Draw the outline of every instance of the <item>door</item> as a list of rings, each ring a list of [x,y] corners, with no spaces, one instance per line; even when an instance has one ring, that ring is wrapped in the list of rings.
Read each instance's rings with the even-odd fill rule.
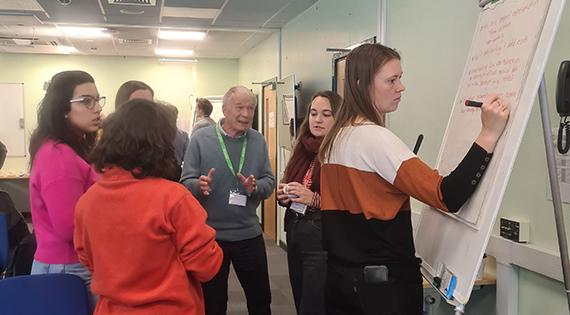
[[[336,69],[335,68],[336,77],[335,84],[336,82],[335,91],[342,97],[344,97],[344,87],[345,79],[346,61],[346,57],[342,57],[344,58],[338,60],[335,65]]]
[[[278,183],[283,180],[283,174],[292,152],[292,144],[294,140],[295,132],[297,110],[296,101],[297,97],[296,92],[295,76],[292,74],[278,81],[276,92],[277,99],[276,106],[277,145],[276,149],[277,167],[277,174],[276,178]],[[276,216],[277,243],[281,245],[286,245],[286,236],[284,230],[284,217],[286,208],[277,205]]]
[[[277,181],[277,131],[276,124],[277,114],[276,110],[277,106],[277,92],[274,84],[270,84],[263,87],[262,97],[263,95],[263,133],[268,149],[268,153],[271,169]],[[262,222],[263,230],[266,236],[274,240],[276,239],[276,204],[275,189],[269,198],[265,199],[263,203],[263,211]]]

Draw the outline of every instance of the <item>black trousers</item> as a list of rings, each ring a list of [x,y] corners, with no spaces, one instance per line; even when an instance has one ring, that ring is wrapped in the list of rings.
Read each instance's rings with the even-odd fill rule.
[[[271,302],[271,294],[268,273],[267,258],[265,244],[262,235],[252,239],[237,241],[217,241],[224,254],[222,265],[217,275],[210,281],[202,284],[205,302],[206,315],[225,315],[227,310],[228,292],[228,280],[230,264],[233,264],[236,274],[241,285],[244,290],[247,301],[248,314],[253,315],[267,315],[271,314],[270,306]]]
[[[327,256],[326,252],[323,248],[322,241],[321,220],[320,211],[307,213],[305,216],[300,217],[288,212],[287,215],[286,235],[287,239],[287,255],[290,281],[296,308],[298,315],[325,315],[325,309],[324,291],[326,278]]]
[[[363,278],[363,267],[348,267],[329,261],[326,284],[326,307],[327,315],[421,315],[423,311],[422,307],[423,291],[421,274],[419,270],[419,265],[410,265],[400,266],[396,264],[389,266],[389,281],[377,283],[366,283]]]

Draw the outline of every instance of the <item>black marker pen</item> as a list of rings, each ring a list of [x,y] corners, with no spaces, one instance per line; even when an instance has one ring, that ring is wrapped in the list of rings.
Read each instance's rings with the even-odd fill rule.
[[[470,100],[465,100],[465,106],[474,107],[481,107],[483,103],[481,102]]]

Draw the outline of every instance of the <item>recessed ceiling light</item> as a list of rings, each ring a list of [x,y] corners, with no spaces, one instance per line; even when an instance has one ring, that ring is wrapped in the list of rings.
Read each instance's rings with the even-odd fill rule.
[[[158,32],[158,36],[160,39],[173,40],[202,40],[205,36],[205,32],[191,31],[171,31],[161,30]]]
[[[193,55],[194,51],[192,50],[171,49],[158,49],[158,47],[155,51],[156,56],[157,55],[163,56],[178,57],[185,57]]]
[[[80,27],[62,26],[58,26],[63,32],[66,36],[73,37],[89,38],[106,37],[111,37],[111,34],[108,33],[108,29],[104,28],[96,27]]]

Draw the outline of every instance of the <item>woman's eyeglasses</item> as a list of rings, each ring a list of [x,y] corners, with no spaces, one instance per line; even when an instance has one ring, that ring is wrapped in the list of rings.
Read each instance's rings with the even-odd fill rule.
[[[96,98],[89,96],[83,96],[73,99],[70,100],[70,104],[76,102],[81,104],[90,110],[92,110],[95,106],[97,103],[102,108],[103,108],[106,102],[106,98],[105,96],[101,96]]]

